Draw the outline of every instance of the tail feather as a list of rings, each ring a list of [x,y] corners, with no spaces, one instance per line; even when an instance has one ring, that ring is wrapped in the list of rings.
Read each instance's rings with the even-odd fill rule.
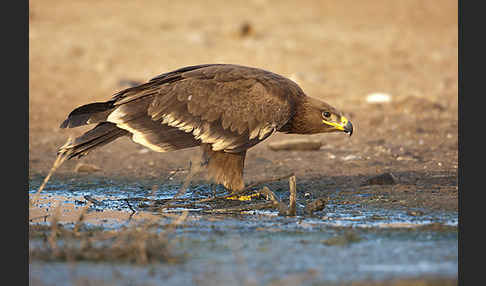
[[[106,102],[98,102],[84,105],[79,107],[75,109],[69,114],[67,118],[60,126],[60,128],[71,128],[93,123],[99,123],[105,121],[114,108],[113,101],[108,101]]]
[[[129,132],[125,130],[118,128],[115,124],[108,122],[102,122],[95,126],[95,127],[79,137],[67,143],[59,149],[58,156],[66,157],[68,159],[75,157],[81,157],[87,154],[93,149],[100,147],[109,143],[122,136],[129,134]]]

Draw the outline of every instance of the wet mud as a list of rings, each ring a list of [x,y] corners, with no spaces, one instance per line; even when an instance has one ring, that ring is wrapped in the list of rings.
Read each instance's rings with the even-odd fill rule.
[[[270,206],[264,209],[228,211],[231,207],[266,202],[265,198],[256,197],[251,201],[221,200],[207,207],[203,204],[195,204],[188,208],[181,207],[159,208],[179,192],[181,184],[155,186],[148,183],[136,185],[113,181],[74,182],[51,181],[33,202],[30,213],[30,281],[49,285],[76,285],[84,280],[103,285],[158,285],[162,279],[170,285],[269,285],[277,281],[297,280],[299,285],[334,284],[363,282],[376,283],[393,280],[419,279],[425,281],[437,279],[453,282],[457,277],[458,256],[457,239],[458,213],[453,211],[401,210],[372,207],[361,204],[341,204],[338,192],[330,193],[323,208],[311,214],[299,210],[296,216],[281,216],[276,208]],[[209,185],[197,184],[189,187],[178,199],[185,204],[214,196],[215,192]],[[55,247],[65,254],[55,256],[50,239],[54,222],[57,227]],[[77,253],[83,243],[83,234],[100,244],[84,248],[84,253]],[[298,194],[297,208],[303,210],[309,200],[309,194]],[[138,247],[128,241],[146,244],[146,260],[140,259]],[[105,246],[120,243],[124,235],[132,235],[124,243],[123,250]],[[288,201],[289,189],[274,193],[283,202]],[[41,181],[31,182],[30,197],[34,198]],[[118,236],[118,240],[95,239],[110,234]],[[227,209],[222,213],[208,212],[207,209]],[[183,215],[184,219],[176,225],[172,223]],[[225,194],[222,188],[216,191],[216,195]],[[358,197],[367,197],[367,194],[354,194]],[[89,255],[90,251],[98,255]],[[77,236],[72,233],[75,228]]]

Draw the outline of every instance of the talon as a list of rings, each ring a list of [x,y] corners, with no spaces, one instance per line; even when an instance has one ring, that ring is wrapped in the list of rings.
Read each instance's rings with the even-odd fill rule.
[[[258,192],[253,194],[247,195],[240,195],[232,196],[225,199],[233,200],[246,201],[250,201],[255,198],[258,198],[264,195],[260,192]]]

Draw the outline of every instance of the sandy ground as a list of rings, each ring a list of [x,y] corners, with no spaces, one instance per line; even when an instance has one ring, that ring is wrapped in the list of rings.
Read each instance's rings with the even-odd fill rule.
[[[346,113],[356,127],[352,138],[341,134],[312,135],[308,137],[324,142],[319,151],[270,151],[267,143],[303,136],[277,134],[251,149],[247,154],[245,180],[249,182],[294,172],[303,189],[318,191],[326,188],[340,186],[351,193],[363,191],[386,195],[388,200],[379,202],[390,207],[397,205],[457,211],[458,125],[458,57],[457,1],[390,1],[386,0],[352,1],[223,1],[46,1],[29,1],[29,175],[31,179],[45,176],[54,162],[57,150],[69,137],[81,134],[86,128],[64,130],[57,128],[73,108],[86,103],[106,100],[114,93],[126,87],[129,81],[145,81],[159,74],[184,66],[205,63],[233,63],[263,68],[286,76],[297,82],[308,95],[320,98]],[[82,177],[86,175],[73,172],[78,162],[97,165],[101,170],[91,175],[108,178],[165,179],[172,170],[187,167],[191,158],[198,154],[198,148],[168,153],[157,153],[148,151],[124,137],[79,160],[71,160],[62,165],[53,178]],[[397,183],[390,186],[359,186],[365,179],[388,171],[396,176]],[[390,103],[371,104],[366,101],[368,95],[375,92],[386,93],[391,99]],[[175,179],[184,179],[182,174]]]

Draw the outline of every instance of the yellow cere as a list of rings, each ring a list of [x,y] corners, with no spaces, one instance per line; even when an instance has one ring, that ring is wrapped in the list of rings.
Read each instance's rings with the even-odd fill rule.
[[[324,120],[323,121],[324,123],[334,127],[339,130],[344,130],[344,125],[345,127],[348,122],[348,119],[346,117],[342,116],[341,119],[341,123],[332,122]]]

